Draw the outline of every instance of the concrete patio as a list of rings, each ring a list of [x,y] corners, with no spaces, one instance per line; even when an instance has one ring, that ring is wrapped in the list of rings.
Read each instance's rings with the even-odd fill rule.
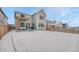
[[[24,31],[20,32],[12,31],[8,33],[1,39],[3,40],[0,40],[0,51],[5,52],[72,52],[79,51],[79,34],[74,34],[68,33],[58,32],[44,31]]]

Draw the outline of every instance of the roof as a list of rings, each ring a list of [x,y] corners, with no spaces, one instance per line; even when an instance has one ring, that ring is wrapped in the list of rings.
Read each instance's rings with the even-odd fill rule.
[[[8,19],[8,18],[2,10],[0,7],[0,10],[7,19]]]
[[[32,16],[38,13],[39,12],[43,12],[45,15],[46,17],[46,15],[43,9],[40,10],[32,15],[20,12],[16,11],[15,10],[15,14],[18,13],[26,15],[28,15]]]
[[[24,13],[16,11],[15,10],[15,14],[18,13],[25,15],[27,15],[32,16],[29,14]]]
[[[43,12],[46,17],[46,14],[43,9],[40,9],[40,10],[33,14],[34,15],[40,12]]]
[[[49,23],[58,23],[54,20],[55,21],[49,20],[45,20]]]

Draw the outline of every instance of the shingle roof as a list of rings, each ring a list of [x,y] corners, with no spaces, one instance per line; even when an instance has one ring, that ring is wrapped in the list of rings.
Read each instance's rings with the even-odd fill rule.
[[[38,13],[38,12],[42,12],[46,15],[43,9],[42,9],[38,11],[32,15],[20,12],[16,11],[15,10],[15,14],[18,13],[26,15],[28,15],[32,16]]]
[[[46,16],[46,15],[43,9],[40,9],[40,10],[33,14],[34,15],[38,13],[39,12],[43,12],[45,16]]]

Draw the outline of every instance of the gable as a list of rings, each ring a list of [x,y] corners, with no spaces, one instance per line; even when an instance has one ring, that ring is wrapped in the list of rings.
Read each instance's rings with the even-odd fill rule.
[[[38,10],[38,13],[43,14],[45,17],[46,15],[43,9],[42,8],[39,12]]]
[[[30,18],[31,16],[31,15],[18,12],[15,12],[15,13],[14,17],[17,18],[15,17],[22,18]]]
[[[38,15],[36,14],[40,15],[44,15],[46,17],[47,16],[43,9],[40,10],[32,15]]]

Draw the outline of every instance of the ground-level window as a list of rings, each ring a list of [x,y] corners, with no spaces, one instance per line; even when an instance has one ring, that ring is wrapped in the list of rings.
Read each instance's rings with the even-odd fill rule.
[[[22,21],[20,24],[21,27],[24,27],[24,23]]]
[[[37,24],[40,26],[38,27],[42,27],[46,26],[42,23]]]
[[[39,26],[40,28],[40,23],[38,24]]]
[[[41,27],[43,27],[43,24],[41,22]]]
[[[55,28],[54,25],[51,27]]]

